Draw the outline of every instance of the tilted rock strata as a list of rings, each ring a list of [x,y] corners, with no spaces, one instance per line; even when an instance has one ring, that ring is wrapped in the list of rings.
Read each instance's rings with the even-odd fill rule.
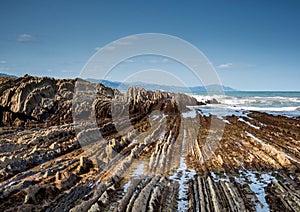
[[[182,115],[189,110],[184,106],[201,104],[194,99],[182,94],[175,94],[159,91],[153,92],[135,87],[131,88],[125,93],[96,84],[81,80],[60,80],[25,76],[18,79],[1,78],[0,91],[1,100],[0,163],[0,210],[15,211],[19,210],[66,211],[174,211],[182,210],[197,211],[228,211],[281,210],[298,211],[300,199],[299,150],[300,130],[300,120],[254,112],[246,114],[242,117],[233,116],[220,118],[211,116],[207,117],[197,112],[195,116]],[[209,134],[215,135],[220,130],[225,126],[221,141],[207,140]],[[211,129],[212,119],[219,128]],[[214,153],[208,152],[215,148]]]
[[[73,93],[75,80],[57,80],[44,77],[42,78],[33,77],[26,75],[24,77],[15,79],[5,80],[1,79],[0,88],[0,99],[1,97],[0,105],[1,111],[0,116],[1,124],[4,126],[20,125],[21,126],[25,124],[36,123],[40,123],[52,118],[54,116],[59,117],[57,124],[70,121],[71,115],[70,106],[72,102]]]

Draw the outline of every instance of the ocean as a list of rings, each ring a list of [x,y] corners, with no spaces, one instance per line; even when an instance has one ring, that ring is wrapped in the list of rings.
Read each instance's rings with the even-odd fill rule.
[[[209,96],[204,93],[198,93],[191,95],[199,101],[205,101],[214,98],[222,104],[213,104],[201,106],[197,107],[203,114],[208,115],[210,114],[220,116],[237,115],[241,115],[250,111],[256,111],[265,112],[274,115],[281,115],[289,117],[300,117],[300,92],[289,92],[263,91],[230,91],[225,93],[225,95],[217,95]]]

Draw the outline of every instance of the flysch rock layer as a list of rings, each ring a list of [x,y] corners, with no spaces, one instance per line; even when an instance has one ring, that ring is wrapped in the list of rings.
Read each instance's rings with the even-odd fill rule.
[[[205,116],[193,106],[203,104],[186,95],[157,91],[148,91],[138,87],[129,88],[125,93],[97,84],[78,79],[63,79],[41,78],[26,75],[20,78],[0,78],[0,211],[192,211],[300,211],[300,151],[300,119],[250,112],[240,117],[234,116],[223,117]]]

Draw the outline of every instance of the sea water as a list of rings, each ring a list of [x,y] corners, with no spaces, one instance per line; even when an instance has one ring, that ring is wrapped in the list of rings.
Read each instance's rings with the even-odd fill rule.
[[[199,101],[205,102],[207,100],[214,98],[222,104],[210,104],[196,107],[205,115],[211,115],[209,114],[220,116],[234,115],[241,116],[246,116],[251,111],[256,111],[265,112],[274,115],[281,115],[289,117],[300,117],[300,92],[289,92],[263,91],[232,91],[228,92],[225,92],[224,95],[208,95],[203,93],[191,94]]]

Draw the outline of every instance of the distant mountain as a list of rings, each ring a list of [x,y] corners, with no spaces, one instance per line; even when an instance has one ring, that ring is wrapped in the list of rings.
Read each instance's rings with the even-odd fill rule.
[[[105,80],[101,80],[89,78],[87,79],[85,80],[87,80],[94,83],[101,83],[105,85],[106,86],[113,88],[117,88],[122,84],[121,82],[117,82]]]
[[[172,86],[155,84],[142,82],[124,83],[116,81],[102,80],[90,78],[89,78],[85,80],[96,83],[100,83],[100,82],[106,86],[113,88],[117,88],[122,91],[126,91],[129,87],[134,86],[138,86],[143,88],[147,90],[161,90],[165,91],[174,92],[189,93],[187,92],[196,93],[207,92],[207,90],[212,91],[218,91],[220,90],[219,85],[210,85],[205,87],[203,86],[188,87]],[[0,73],[0,77],[19,78],[16,76],[3,73]],[[236,91],[236,90],[230,87],[226,86],[222,86],[224,91]]]
[[[133,86],[137,86],[145,88],[147,90],[160,90],[172,92],[180,92],[185,93],[189,92],[196,93],[211,91],[219,91],[220,89],[220,85],[209,85],[205,87],[203,86],[188,87],[172,86],[155,84],[142,82],[125,83],[117,82],[118,81],[101,80],[89,78],[85,80],[96,83],[100,83],[100,82],[106,86],[113,88],[117,88],[122,91],[126,91],[129,87]],[[234,91],[236,90],[232,88],[227,86],[222,86],[223,91]]]
[[[220,89],[220,85],[209,85],[205,87],[207,88],[205,89],[212,91],[218,91]],[[228,86],[221,86],[221,88],[225,91],[236,91],[236,89],[234,89]]]
[[[0,73],[0,77],[6,77],[13,78],[17,78],[17,76],[5,74],[6,73]]]

